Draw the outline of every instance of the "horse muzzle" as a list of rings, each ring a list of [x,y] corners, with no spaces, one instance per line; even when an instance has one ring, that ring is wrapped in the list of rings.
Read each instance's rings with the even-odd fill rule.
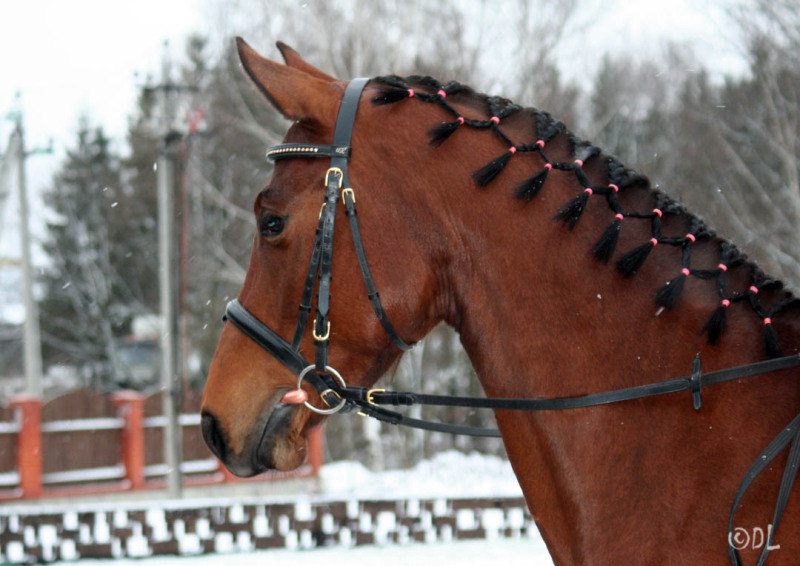
[[[304,461],[306,454],[306,443],[300,432],[303,427],[299,417],[298,405],[283,404],[277,401],[286,392],[282,390],[266,406],[262,417],[246,436],[242,449],[238,453],[231,449],[230,432],[225,430],[216,416],[211,411],[204,411],[201,420],[201,428],[204,440],[212,452],[228,469],[232,473],[240,477],[249,477],[268,470],[288,471],[299,467]]]

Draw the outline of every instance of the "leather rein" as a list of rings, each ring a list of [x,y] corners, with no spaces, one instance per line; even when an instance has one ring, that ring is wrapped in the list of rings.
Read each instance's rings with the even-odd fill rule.
[[[318,408],[305,401],[304,405],[313,412],[327,415],[354,411],[387,423],[446,433],[484,437],[501,437],[496,429],[456,425],[412,418],[383,406],[427,405],[509,410],[542,411],[564,410],[591,407],[690,390],[694,409],[702,408],[702,387],[800,366],[800,354],[771,359],[702,374],[699,353],[693,362],[690,375],[638,386],[578,396],[554,398],[496,398],[432,395],[347,385],[341,374],[328,364],[328,350],[331,333],[329,314],[336,208],[341,194],[368,297],[376,316],[393,343],[404,352],[412,347],[401,338],[390,323],[383,308],[367,261],[355,206],[356,198],[349,179],[348,166],[352,151],[350,142],[360,96],[369,79],[359,77],[348,84],[341,102],[331,145],[284,143],[269,148],[265,156],[271,161],[295,158],[329,158],[331,162],[324,179],[325,193],[303,290],[297,322],[291,344],[282,338],[236,300],[228,302],[223,320],[230,322],[297,376],[297,389],[306,380],[318,393],[328,408]],[[769,540],[765,542],[758,565],[764,564],[800,467],[800,413],[761,452],[747,472],[735,495],[728,524],[728,553],[732,566],[742,565],[733,537],[734,516],[739,503],[752,482],[787,446],[791,445],[774,512]],[[317,289],[316,309],[312,332],[315,345],[315,359],[313,365],[298,351],[311,311],[311,300],[316,285]]]

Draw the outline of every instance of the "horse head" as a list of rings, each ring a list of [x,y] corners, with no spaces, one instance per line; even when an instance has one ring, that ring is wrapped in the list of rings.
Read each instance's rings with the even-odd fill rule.
[[[397,160],[391,170],[376,165],[399,157],[397,147],[416,145],[424,152],[427,148],[417,130],[425,126],[395,110],[392,124],[386,121],[387,108],[361,103],[352,134],[349,171],[354,197],[358,199],[360,228],[373,279],[380,290],[381,305],[398,335],[409,344],[422,338],[441,317],[446,300],[436,256],[445,242],[440,232],[419,230],[419,225],[440,226],[442,211],[422,195],[407,188],[420,182],[419,162]],[[286,393],[296,388],[296,376],[230,323],[223,330],[209,371],[202,406],[204,436],[211,449],[235,475],[248,476],[267,469],[289,470],[300,466],[305,456],[306,435],[309,429],[320,424],[322,417],[299,404],[282,402]],[[298,158],[277,161],[271,180],[257,196],[252,209],[256,228],[249,268],[237,301],[248,311],[288,341],[295,329],[307,270],[324,206],[327,160]],[[346,231],[345,207],[341,205],[333,213],[339,221],[332,261],[335,268],[330,290],[328,362],[352,384],[371,386],[400,355],[374,313],[361,278],[352,235]],[[238,40],[239,55],[246,73],[273,107],[292,123],[283,143],[297,144],[330,144],[345,85],[302,60],[291,48],[279,43],[286,65],[261,57],[242,40]],[[304,332],[297,351],[313,360],[315,332]],[[309,404],[326,407],[316,391],[305,384]],[[367,86],[362,98],[374,97],[376,86]]]

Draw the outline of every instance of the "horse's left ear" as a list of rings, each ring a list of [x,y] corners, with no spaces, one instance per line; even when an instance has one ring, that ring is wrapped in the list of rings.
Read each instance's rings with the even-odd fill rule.
[[[331,76],[307,62],[293,48],[278,40],[276,44],[282,55],[286,64],[287,65],[329,82],[335,82],[337,79]]]
[[[342,90],[330,80],[323,79],[319,76],[294,67],[280,64],[261,56],[242,39],[236,38],[239,57],[246,73],[269,101],[287,119],[318,124],[334,124]]]

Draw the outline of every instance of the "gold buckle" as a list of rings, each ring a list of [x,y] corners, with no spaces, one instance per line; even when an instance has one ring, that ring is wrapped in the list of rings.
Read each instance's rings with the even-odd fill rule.
[[[327,170],[325,177],[325,186],[327,187],[329,184],[329,177],[331,173],[338,173],[339,178],[338,179],[338,189],[341,189],[343,185],[343,173],[341,169],[336,167],[332,167]]]
[[[343,200],[346,193],[349,193],[353,203],[354,205],[356,201],[354,194],[354,192],[352,188],[346,188],[342,190],[342,194]]]
[[[312,327],[312,335],[315,341],[325,341],[329,339],[330,333],[331,324],[330,319],[327,323],[326,333],[322,336],[320,336],[316,333],[316,329]]]
[[[320,397],[325,404],[329,407],[331,407],[330,403],[325,399],[325,397],[328,393],[332,393],[333,394],[338,398],[340,402],[343,401],[342,397],[335,391],[329,388],[329,389],[324,390],[320,395]],[[338,405],[342,403],[337,404]]]
[[[375,388],[368,390],[366,394],[366,401],[371,405],[375,405],[375,403],[372,397],[374,393],[383,393],[387,390],[384,389]]]
[[[325,202],[323,202],[319,212],[318,219],[321,219],[321,217],[327,203]]]

